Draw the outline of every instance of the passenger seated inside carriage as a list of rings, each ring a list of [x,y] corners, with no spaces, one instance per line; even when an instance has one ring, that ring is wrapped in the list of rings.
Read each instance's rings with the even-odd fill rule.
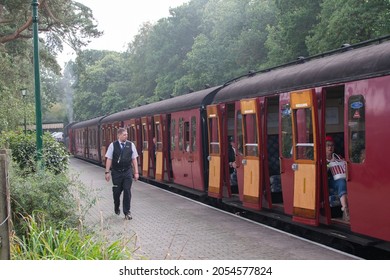
[[[280,170],[279,147],[279,137],[278,133],[273,135],[268,135],[267,140],[268,171],[269,175],[272,203],[282,203],[283,201],[281,181]]]
[[[328,171],[328,181],[329,197],[329,201],[330,207],[335,207],[340,206],[343,213],[343,220],[349,222],[349,214],[347,193],[345,173],[345,161],[342,160],[341,157],[334,153],[334,139],[330,136],[326,136],[326,155]],[[334,171],[335,169],[339,169],[339,171]]]

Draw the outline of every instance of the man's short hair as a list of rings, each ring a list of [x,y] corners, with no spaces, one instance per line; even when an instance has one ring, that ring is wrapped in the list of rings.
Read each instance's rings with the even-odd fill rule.
[[[120,135],[124,133],[125,131],[126,133],[126,129],[124,128],[119,128],[117,131],[117,135]]]

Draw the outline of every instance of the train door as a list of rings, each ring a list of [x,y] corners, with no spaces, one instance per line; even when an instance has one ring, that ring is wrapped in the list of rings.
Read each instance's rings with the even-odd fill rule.
[[[170,147],[169,151],[170,155],[170,166],[171,174],[170,174],[174,182],[176,179],[176,169],[179,167],[178,152],[177,150],[178,146],[177,140],[178,142],[177,131],[177,120],[174,115],[170,115],[170,134],[169,132],[170,138]]]
[[[286,93],[279,95],[279,148],[280,172],[283,203],[284,213],[291,215],[293,214],[293,198],[294,182],[293,180],[294,176],[293,171],[291,167],[293,163],[292,152],[292,119],[291,114],[290,95]]]
[[[83,158],[88,158],[88,130],[89,129],[85,128],[83,130],[82,147],[83,145]]]
[[[293,151],[293,163],[292,168],[294,172],[294,185],[293,208],[293,221],[299,222],[312,225],[318,225],[319,221],[319,206],[320,182],[318,124],[318,112],[316,98],[314,89],[305,91],[293,92],[290,95],[292,113]]]
[[[101,148],[102,154],[102,159],[104,166],[106,161],[105,155],[109,145],[113,142],[116,137],[114,139],[113,135],[114,127],[112,124],[106,124],[103,126],[104,132],[104,136],[103,134],[104,142],[104,143]]]
[[[264,134],[263,138],[264,140],[264,172],[265,184],[267,191],[267,197],[270,209],[274,206],[282,206],[282,192],[280,176],[279,142],[279,99],[277,95],[276,97],[269,97],[265,98],[264,109],[264,124],[263,128]]]
[[[170,167],[172,171],[172,176],[174,180],[174,183],[191,188],[193,188],[193,183],[191,165],[188,161],[191,159],[188,154],[189,152],[186,151],[186,131],[189,130],[188,113],[180,112],[170,115],[170,143],[171,144],[170,151],[170,155],[171,163]]]
[[[139,119],[131,119],[128,124],[127,126],[128,134],[128,139],[132,142],[133,142],[136,148],[139,155],[138,160],[138,170],[142,170],[142,143],[140,134],[141,134],[140,130]]]
[[[105,161],[106,147],[106,132],[105,125],[102,124],[100,127],[101,132],[100,133],[100,144],[101,162],[104,166],[105,165]]]
[[[154,151],[155,171],[155,176],[157,180],[164,180],[164,175],[167,174],[169,181],[169,176],[167,168],[168,158],[168,151],[167,147],[168,143],[168,139],[167,132],[168,134],[167,126],[165,121],[166,117],[162,115],[155,115],[154,118]]]
[[[142,146],[143,161],[142,170],[142,175],[145,177],[154,177],[154,170],[151,152],[153,154],[151,144],[152,146],[152,132],[150,120],[150,117],[142,117],[141,120],[141,125],[142,137],[143,141]]]
[[[235,141],[236,145],[236,161],[237,169],[236,167],[237,175],[237,181],[238,187],[237,189],[240,201],[243,201],[243,189],[244,175],[242,162],[244,153],[243,133],[242,122],[243,124],[240,105],[240,101],[237,101],[235,105],[235,127],[236,137]]]
[[[262,190],[261,190],[263,179],[263,170],[261,156],[261,147],[262,149],[260,134],[261,130],[260,113],[260,107],[258,101],[255,99],[247,99],[245,100],[241,100],[241,111],[243,122],[243,135],[244,151],[242,163],[243,165],[244,180],[243,187],[243,205],[249,208],[258,209],[262,209]]]
[[[223,192],[224,196],[230,197],[233,195],[238,195],[240,194],[239,190],[240,180],[239,178],[243,178],[240,173],[241,168],[241,164],[242,158],[241,159],[242,152],[238,149],[242,143],[240,143],[240,139],[242,139],[242,120],[240,110],[240,101],[235,102],[226,104],[224,108],[223,118],[222,122],[223,126],[223,132],[222,141],[229,141],[225,152],[224,167],[224,184],[226,187],[226,192]],[[229,163],[233,157],[232,158],[232,154],[234,154],[234,159],[235,165],[231,167]],[[233,150],[230,150],[228,145],[232,145]],[[231,153],[229,156],[229,149]],[[241,183],[242,186],[242,180]]]
[[[204,179],[206,175],[204,167],[204,160],[202,150],[203,152],[203,145],[201,140],[201,134],[202,134],[200,117],[197,110],[193,110],[190,120],[190,135],[189,133],[190,140],[189,145],[190,143],[191,167],[191,171],[194,189],[201,191],[205,191],[205,186]]]
[[[194,188],[194,181],[192,169],[192,165],[194,161],[192,146],[191,139],[191,127],[190,116],[187,112],[186,114],[179,118],[179,133],[178,138],[181,163],[181,172],[182,176],[181,180],[186,187]]]
[[[93,159],[93,132],[92,127],[87,127],[87,158],[89,159]]]
[[[352,231],[390,241],[389,200],[390,202],[388,156],[390,152],[388,122],[387,116],[389,111],[390,97],[390,76],[348,83],[345,86],[345,150],[348,163],[347,174],[347,184],[348,204],[350,212],[350,225]]]
[[[218,198],[222,198],[223,182],[223,157],[225,149],[221,146],[227,141],[221,141],[223,136],[222,129],[222,110],[220,105],[207,105],[208,134],[209,156],[208,155],[209,165],[209,178],[208,195],[212,197]]]
[[[87,127],[87,145],[86,143],[87,157],[89,159],[93,159],[93,153],[92,155],[93,147],[93,141],[92,134],[93,132],[91,127]]]
[[[321,181],[320,204],[323,208],[320,213],[325,217],[324,223],[328,224],[332,221],[342,221],[341,203],[336,190],[328,185],[328,171],[326,162],[326,153],[327,149],[325,140],[326,136],[330,136],[334,142],[334,153],[345,159],[344,138],[344,89],[344,85],[340,85],[332,87],[323,88],[321,92],[321,105],[319,109],[320,114],[319,115],[320,132],[322,143],[320,157],[322,158],[321,173]]]

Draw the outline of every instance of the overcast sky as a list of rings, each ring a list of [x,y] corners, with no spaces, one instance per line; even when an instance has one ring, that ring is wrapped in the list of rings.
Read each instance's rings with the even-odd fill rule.
[[[169,8],[174,8],[190,1],[188,0],[109,0],[74,0],[91,8],[94,16],[98,23],[98,29],[104,31],[104,35],[98,39],[94,40],[88,45],[87,49],[123,51],[126,49],[128,43],[132,41],[133,37],[137,34],[140,27],[144,22],[150,22],[154,23],[161,18],[169,16]],[[66,49],[59,58],[62,64],[72,58],[72,50]]]

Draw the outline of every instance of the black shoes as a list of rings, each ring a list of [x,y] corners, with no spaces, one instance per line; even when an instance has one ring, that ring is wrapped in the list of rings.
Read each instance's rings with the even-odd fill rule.
[[[125,214],[125,220],[131,220],[132,218],[130,211],[129,213]],[[119,216],[120,214],[120,210],[115,208],[114,210],[115,214]]]
[[[130,212],[125,215],[125,220],[131,220],[132,218],[131,213]]]

